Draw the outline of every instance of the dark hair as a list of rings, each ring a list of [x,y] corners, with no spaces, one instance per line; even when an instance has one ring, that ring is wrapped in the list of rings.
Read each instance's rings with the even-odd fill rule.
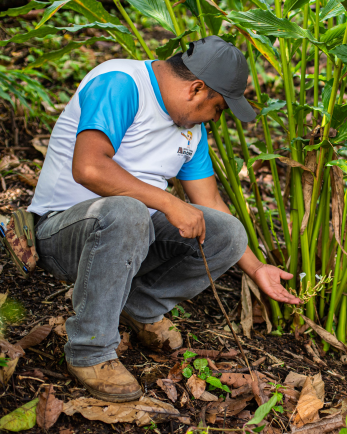
[[[177,54],[166,60],[166,63],[170,65],[172,71],[176,76],[185,81],[194,81],[199,79],[187,68],[187,67],[183,62],[182,57],[183,53],[177,53]],[[206,85],[208,88],[208,94],[207,99],[211,99],[215,97],[218,93]]]

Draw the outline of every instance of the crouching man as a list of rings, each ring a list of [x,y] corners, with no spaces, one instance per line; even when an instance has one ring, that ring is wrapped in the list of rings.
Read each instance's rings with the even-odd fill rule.
[[[208,287],[209,282],[196,238],[202,242],[213,279],[217,278],[236,263],[256,282],[262,291],[277,301],[296,304],[300,301],[288,293],[280,283],[280,278],[291,279],[291,275],[274,267],[260,263],[247,246],[247,235],[241,223],[233,216],[219,195],[208,151],[207,136],[203,122],[218,121],[223,110],[229,107],[241,121],[254,120],[255,114],[244,97],[248,73],[246,58],[236,47],[214,35],[190,44],[189,50],[166,61],[110,60],[96,67],[84,78],[70,102],[59,118],[52,133],[46,158],[32,203],[28,210],[35,214],[37,247],[40,258],[39,265],[60,279],[74,282],[73,305],[76,315],[66,321],[68,337],[65,352],[68,369],[95,397],[108,401],[120,402],[137,399],[142,393],[140,385],[117,358],[116,349],[120,341],[118,323],[132,326],[142,344],[154,349],[174,350],[182,346],[182,338],[164,315],[180,302],[192,298]],[[187,204],[165,191],[168,179],[178,176],[192,204]]]

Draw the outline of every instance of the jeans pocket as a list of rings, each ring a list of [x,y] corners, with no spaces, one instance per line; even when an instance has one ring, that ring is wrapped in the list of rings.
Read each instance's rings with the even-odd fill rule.
[[[59,280],[69,281],[70,280],[68,274],[59,264],[54,257],[50,256],[48,256],[40,255],[40,259],[38,263],[38,266],[50,273]]]

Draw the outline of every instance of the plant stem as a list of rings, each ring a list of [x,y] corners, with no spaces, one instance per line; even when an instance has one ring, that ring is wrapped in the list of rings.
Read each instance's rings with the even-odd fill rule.
[[[275,160],[270,160],[270,165],[272,173],[274,184],[275,197],[277,204],[282,227],[287,249],[289,256],[291,253],[291,242],[286,215],[285,209],[281,192],[280,184]],[[253,82],[256,92],[258,101],[262,103],[261,95],[261,91],[258,79],[251,43],[247,39],[247,45],[248,51],[252,74]],[[268,153],[272,154],[274,152],[270,133],[266,116],[261,117]]]
[[[337,286],[339,278],[341,255],[342,251],[340,246],[338,246],[337,252],[335,269],[332,289],[329,308],[327,321],[325,329],[330,333],[332,332],[333,321],[336,308],[337,294]],[[341,233],[344,234],[345,230],[345,226],[347,214],[347,188],[346,190],[344,200],[345,207],[344,205],[342,224]],[[323,350],[327,352],[330,346],[327,342],[323,341],[324,345]]]
[[[327,82],[328,81],[331,79],[332,75],[332,68],[333,64],[330,58],[328,56],[327,60],[326,71]],[[328,21],[328,30],[332,28],[333,26],[333,18],[329,18]]]
[[[200,25],[201,33],[201,37],[204,38],[207,36],[205,24],[204,18],[202,12],[200,0],[196,0],[199,15]]]
[[[121,4],[120,0],[113,0],[116,5],[118,9],[138,40],[145,51],[150,60],[154,60],[155,58],[154,56],[149,49],[146,43],[135,26],[127,13]]]
[[[319,48],[315,45],[314,52],[315,52],[314,57],[314,106],[316,107],[318,106],[319,86],[319,56],[320,58]],[[320,34],[319,31],[319,20],[320,4],[320,0],[316,0],[316,4],[315,2],[316,7],[315,26],[314,25],[315,31],[315,38],[319,41]],[[317,123],[318,114],[319,112],[318,111],[314,111],[313,127],[315,127]]]
[[[178,36],[182,33],[180,29],[173,10],[170,0],[164,0],[173,24],[176,34],[176,36]],[[183,52],[187,51],[186,50],[186,45],[182,38],[180,41],[181,47]]]
[[[238,174],[236,170],[236,163],[232,145],[230,139],[224,112],[223,112],[220,119],[221,123],[222,131],[223,136],[226,149],[230,164],[231,164],[233,169],[235,169],[234,172],[239,185],[241,189],[241,187],[240,178],[239,180]]]
[[[346,341],[346,325],[347,301],[347,297],[343,296],[341,305],[340,310],[339,318],[338,322],[337,335],[338,340],[344,343],[345,345]]]

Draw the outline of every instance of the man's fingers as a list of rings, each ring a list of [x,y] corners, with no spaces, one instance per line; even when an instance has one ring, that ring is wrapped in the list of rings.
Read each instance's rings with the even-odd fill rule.
[[[203,244],[205,239],[206,232],[206,228],[205,221],[203,218],[203,223],[202,232],[199,238],[200,243]]]
[[[286,272],[282,270],[280,272],[280,277],[285,280],[289,280],[293,278],[293,274]]]

